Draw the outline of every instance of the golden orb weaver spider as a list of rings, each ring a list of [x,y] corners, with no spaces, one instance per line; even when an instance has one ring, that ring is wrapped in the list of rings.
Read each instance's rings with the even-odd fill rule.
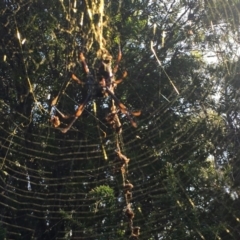
[[[76,111],[74,115],[64,115],[55,105],[57,101],[56,99],[53,100],[51,105],[55,108],[61,118],[66,119],[73,118],[66,128],[59,128],[62,133],[66,133],[72,126],[75,122],[81,115],[87,104],[91,99],[97,96],[104,96],[102,97],[110,96],[113,102],[111,112],[107,115],[106,120],[112,127],[118,133],[120,133],[122,127],[118,115],[119,111],[125,115],[129,120],[133,127],[138,127],[132,116],[138,116],[142,113],[140,111],[136,112],[130,112],[127,108],[114,94],[114,90],[119,83],[127,76],[127,72],[125,71],[121,79],[115,81],[115,74],[118,70],[118,66],[122,56],[121,51],[119,52],[115,67],[112,70],[112,57],[108,55],[103,56],[101,63],[98,69],[97,80],[91,72],[86,62],[84,54],[80,51],[79,57],[83,70],[86,75],[85,81],[81,81],[76,75],[72,73],[71,76],[72,80],[81,85],[86,85],[87,92],[86,96],[83,100],[78,106]],[[58,116],[54,115],[50,120],[54,127],[58,127],[61,123]]]

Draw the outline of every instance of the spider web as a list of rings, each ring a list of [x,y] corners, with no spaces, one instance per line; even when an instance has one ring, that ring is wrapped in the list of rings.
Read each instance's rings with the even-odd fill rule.
[[[1,220],[0,237],[8,239],[130,239],[188,239],[238,239],[240,218],[238,190],[239,184],[238,159],[239,99],[239,77],[238,51],[239,23],[236,17],[239,12],[239,1],[204,2],[191,6],[191,1],[153,2],[138,1],[113,3],[100,1],[59,1],[56,8],[50,3],[44,5],[32,2],[25,4],[4,1],[1,16],[4,23],[11,30],[3,37],[7,51],[1,48],[2,64],[1,76],[0,131],[0,182],[0,214]],[[129,72],[129,79],[117,88],[116,93],[130,109],[142,109],[142,115],[137,119],[138,129],[132,128],[124,115],[119,115],[122,126],[122,134],[116,134],[106,121],[110,99],[96,99],[87,105],[86,109],[66,135],[50,125],[51,99],[60,94],[57,107],[66,113],[73,113],[78,103],[82,100],[81,87],[70,81],[66,72],[73,71],[80,79],[83,75],[77,57],[79,50],[86,51],[89,64],[94,71],[102,51],[110,52],[114,59],[121,39],[124,43],[123,60],[120,67],[120,73],[126,67]],[[24,43],[25,36],[39,36],[35,19],[40,19],[40,30],[44,30],[48,45],[37,48],[47,60],[39,60],[32,47]],[[130,161],[124,168],[116,153],[119,149]],[[61,24],[57,31],[48,28],[47,23],[51,19],[55,25],[59,17]],[[125,185],[128,181],[135,186],[130,191],[133,196],[126,197]],[[127,20],[126,29],[119,30],[124,16]],[[31,11],[24,21],[19,21],[29,7]],[[131,209],[135,216],[131,221],[126,209]],[[149,14],[148,22],[141,22],[143,14]],[[39,9],[45,10],[46,15],[38,16]],[[7,34],[12,35],[12,41],[7,41]],[[143,29],[147,32],[142,35],[138,32]],[[33,62],[26,53],[32,53]],[[182,28],[178,27],[177,22],[182,22]],[[194,13],[195,19],[187,19]],[[170,15],[176,20],[171,23]],[[63,48],[66,52],[58,55]],[[141,228],[139,237],[137,227]],[[171,49],[164,53],[165,48]],[[69,46],[65,48],[66,40]],[[145,51],[139,45],[143,44]]]

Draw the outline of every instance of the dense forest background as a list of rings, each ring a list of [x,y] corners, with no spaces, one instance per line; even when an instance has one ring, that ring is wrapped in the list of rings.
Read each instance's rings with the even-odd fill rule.
[[[0,193],[0,239],[84,239],[88,240],[125,239],[163,240],[194,239],[240,239],[240,129],[240,61],[239,57],[240,31],[240,0],[121,0],[117,1],[103,0],[0,0]],[[99,61],[99,50],[104,48],[109,52],[115,62],[120,48],[123,56],[116,77],[120,77],[125,70],[129,73],[115,91],[116,95],[130,110],[141,110],[141,115],[135,119],[139,127],[133,128],[124,114],[119,114],[123,132],[117,135],[104,119],[109,111],[109,98],[94,98],[87,105],[83,113],[66,134],[53,127],[50,121],[54,110],[50,102],[58,95],[57,108],[67,114],[73,114],[77,105],[83,101],[84,88],[71,79],[70,72],[84,80],[84,74],[79,61],[79,51],[84,52],[89,68],[94,72]],[[118,139],[122,153],[130,159],[125,174],[121,169],[116,153],[116,139]],[[126,200],[126,183],[133,185]]]

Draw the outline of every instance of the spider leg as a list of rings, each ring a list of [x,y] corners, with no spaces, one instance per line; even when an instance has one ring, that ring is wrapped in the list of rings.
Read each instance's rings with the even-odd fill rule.
[[[57,128],[61,123],[58,116],[53,116],[50,120],[50,121],[55,128]]]
[[[50,121],[55,128],[59,127],[59,126],[61,123],[59,117],[60,116],[53,115],[50,120]],[[59,112],[57,113],[62,117],[60,118],[67,119],[73,117],[69,115],[64,115],[60,110],[59,111],[55,105],[54,107],[55,111]]]
[[[120,109],[123,114],[126,114],[127,110],[128,111],[126,106],[120,102],[120,101],[111,90],[107,87],[106,86],[105,90],[114,100],[117,105],[118,105]]]
[[[129,112],[128,112],[125,114],[127,118],[128,118],[130,122],[133,127],[137,128],[137,124],[136,123],[133,119]]]
[[[116,73],[118,69],[119,65],[119,61],[120,62],[122,57],[122,53],[120,48],[119,46],[119,51],[117,61],[116,60],[116,65],[114,66],[113,73]]]
[[[78,78],[77,78],[75,74],[72,73],[71,76],[71,78],[79,84],[83,85],[85,83],[83,82]]]
[[[73,119],[66,128],[63,128],[61,129],[62,133],[66,133],[72,126],[75,122],[81,115],[85,107],[92,95],[92,88],[88,93],[85,99],[78,107],[74,115],[74,117]],[[79,55],[79,56],[81,64],[82,64],[83,69],[87,76],[88,81],[86,82],[92,82],[92,77],[90,73],[90,71],[87,64],[85,60],[85,57],[83,53],[81,51]],[[84,83],[73,74],[71,75],[72,79],[78,82],[78,83],[83,85]]]
[[[127,71],[123,71],[125,72],[123,73],[122,78],[118,79],[119,80],[114,80],[113,83],[115,89],[117,85],[122,82],[125,77],[126,79],[127,73]]]
[[[80,51],[79,57],[82,64],[82,66],[86,74],[89,74],[90,71],[89,70],[87,63],[86,63],[84,54],[81,52]]]
[[[63,119],[68,119],[74,116],[70,115],[65,115],[55,106],[56,111],[58,112]]]
[[[77,119],[79,117],[75,117],[69,125],[65,128],[60,129],[60,130],[62,133],[66,133],[72,126]]]
[[[107,93],[113,98],[115,102],[118,106],[119,107],[121,112],[126,115],[126,116],[129,120],[132,125],[132,126],[136,128],[137,126],[136,122],[133,119],[126,106],[120,102],[120,101],[111,90],[107,87],[105,88]]]
[[[64,128],[60,129],[62,133],[66,133],[72,126],[75,122],[80,116],[85,108],[85,107],[89,100],[92,94],[90,92],[85,99],[84,102],[79,105],[77,110],[76,111],[73,119],[66,128]]]

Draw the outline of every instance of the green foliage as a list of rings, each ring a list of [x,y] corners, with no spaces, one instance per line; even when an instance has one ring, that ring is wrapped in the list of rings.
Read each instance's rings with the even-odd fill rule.
[[[98,212],[101,209],[110,209],[114,208],[115,200],[114,190],[108,186],[104,185],[102,185],[92,189],[89,193],[89,198],[94,199],[94,203],[92,208],[91,208],[94,213]]]
[[[79,51],[83,51],[91,71],[97,68],[99,61],[98,56],[101,36],[103,46],[112,54],[114,63],[120,45],[123,56],[115,78],[120,79],[124,70],[128,70],[128,77],[116,88],[116,94],[130,110],[141,109],[142,114],[138,119],[138,128],[132,128],[123,113],[119,115],[123,130],[119,143],[124,153],[130,160],[127,171],[128,180],[133,184],[131,206],[134,212],[133,226],[141,226],[140,239],[239,239],[239,186],[240,182],[239,155],[239,100],[239,32],[239,1],[104,1],[103,26],[98,25],[100,9],[93,9],[100,1],[39,1],[13,1],[0,2],[0,32],[1,38],[0,59],[0,142],[1,192],[0,196],[2,225],[0,231],[0,238],[13,239],[65,239],[128,239],[130,234],[129,220],[124,213],[126,202],[119,162],[116,158],[116,136],[105,121],[109,99],[97,99],[97,113],[95,117],[91,102],[68,133],[64,134],[50,126],[51,100],[60,93],[58,108],[65,114],[73,114],[77,105],[83,101],[84,88],[70,80],[69,73],[74,72],[81,80],[85,80],[78,58]],[[151,41],[160,63],[154,57],[151,47]],[[104,149],[109,161],[104,160]],[[179,90],[179,96],[174,89],[173,85]]]
[[[5,240],[6,238],[6,229],[1,226],[0,227],[0,238],[1,240]]]

